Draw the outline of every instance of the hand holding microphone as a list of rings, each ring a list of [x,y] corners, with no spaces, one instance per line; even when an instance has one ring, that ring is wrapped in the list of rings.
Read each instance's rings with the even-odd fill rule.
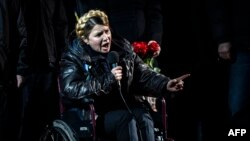
[[[122,79],[122,67],[121,66],[117,66],[115,67],[111,70],[111,71],[113,75],[114,75],[116,80],[117,80],[119,85],[121,84],[119,84],[121,79]]]
[[[108,54],[107,59],[112,68],[111,73],[112,71],[112,73],[115,77],[115,78],[117,81],[119,86],[121,86],[120,81],[122,78],[122,67],[120,66],[118,66],[119,58],[119,54],[117,52],[113,51],[112,51]]]

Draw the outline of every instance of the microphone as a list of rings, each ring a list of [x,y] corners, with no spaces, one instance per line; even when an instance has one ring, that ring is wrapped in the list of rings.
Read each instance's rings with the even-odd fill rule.
[[[116,51],[112,51],[108,53],[107,59],[112,68],[116,67],[117,66],[118,66],[119,59],[119,55]],[[119,82],[118,80],[118,85],[121,86],[120,80]]]

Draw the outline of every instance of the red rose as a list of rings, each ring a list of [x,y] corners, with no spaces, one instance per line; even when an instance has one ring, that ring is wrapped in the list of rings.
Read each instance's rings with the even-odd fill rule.
[[[160,69],[158,67],[154,67],[154,61],[155,61],[153,57],[154,53],[158,52],[159,50],[160,52],[160,45],[155,41],[152,40],[147,43],[145,42],[140,41],[142,42],[133,42],[132,45],[133,48],[135,53],[140,57],[143,59],[144,63],[145,63],[152,69],[157,72],[160,72]]]
[[[148,49],[147,44],[146,42],[134,42],[133,44],[132,42],[133,49],[134,47],[134,52],[142,58],[146,56],[147,54],[147,47]]]
[[[148,44],[148,48],[147,52],[148,50],[148,55],[152,55],[156,52],[160,50],[160,45],[155,41],[149,41]]]

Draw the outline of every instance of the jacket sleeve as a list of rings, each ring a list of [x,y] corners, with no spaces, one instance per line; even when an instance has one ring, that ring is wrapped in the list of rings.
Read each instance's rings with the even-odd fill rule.
[[[17,11],[17,27],[19,34],[20,39],[19,52],[18,60],[17,65],[17,74],[24,76],[28,74],[29,72],[29,68],[27,60],[27,52],[26,54],[27,48],[27,30],[25,24],[23,13],[23,9],[21,7],[19,3],[16,5]]]
[[[99,77],[95,77],[90,74],[88,70],[89,66],[85,63],[81,64],[79,60],[74,56],[74,57],[68,53],[67,55],[63,55],[61,62],[61,69],[59,79],[60,83],[61,93],[63,97],[67,97],[71,99],[80,99],[82,98],[96,96],[109,93],[111,89],[112,84],[116,82],[114,77],[112,73],[106,73]]]
[[[145,64],[141,59],[141,58],[136,55],[135,54],[134,65],[135,72],[134,70],[134,80],[133,82],[136,87],[136,90],[139,91],[145,95],[145,93],[150,96],[156,96],[156,97],[160,96],[164,93],[166,92],[166,86],[168,82],[170,79],[167,77],[161,74],[154,71]]]

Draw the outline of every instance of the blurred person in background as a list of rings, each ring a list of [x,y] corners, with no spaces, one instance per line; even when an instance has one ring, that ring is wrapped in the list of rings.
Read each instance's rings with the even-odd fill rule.
[[[18,90],[20,87],[19,79],[22,74],[21,68],[26,68],[25,60],[23,56],[25,47],[27,49],[27,34],[22,10],[20,4],[20,0],[1,0],[0,3],[0,141],[6,141],[11,140],[16,141],[17,139],[19,127],[20,123],[19,122],[20,112],[19,114],[20,101],[19,103],[20,93]]]
[[[59,117],[60,113],[58,87],[57,82],[59,62],[61,52],[66,48],[67,28],[67,20],[64,6],[61,0],[22,0],[22,6],[24,10],[24,17],[27,29],[27,35],[28,45],[25,51],[24,57],[27,59],[27,67],[21,69],[23,73],[20,82],[22,82],[21,93],[22,91],[21,106],[21,126],[19,140],[24,141],[38,141],[47,124],[50,124],[53,120]]]

